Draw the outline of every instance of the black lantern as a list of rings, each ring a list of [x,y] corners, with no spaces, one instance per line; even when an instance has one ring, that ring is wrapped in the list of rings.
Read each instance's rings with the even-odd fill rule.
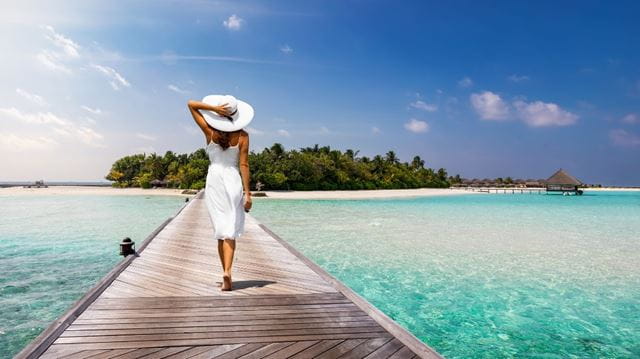
[[[130,239],[129,237],[125,237],[120,244],[120,255],[125,256],[125,257],[131,254],[135,254],[135,242]]]

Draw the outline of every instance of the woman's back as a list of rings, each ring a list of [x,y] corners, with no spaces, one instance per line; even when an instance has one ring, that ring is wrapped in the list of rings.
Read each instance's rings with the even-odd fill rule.
[[[225,149],[220,145],[212,141],[206,146],[205,151],[207,152],[209,159],[211,163],[210,166],[216,166],[218,165],[226,167],[231,167],[238,168],[239,156],[239,145],[238,143]]]

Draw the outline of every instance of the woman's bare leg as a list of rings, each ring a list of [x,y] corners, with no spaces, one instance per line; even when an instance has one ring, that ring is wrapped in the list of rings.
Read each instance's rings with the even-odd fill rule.
[[[232,285],[231,276],[231,270],[235,249],[236,244],[234,239],[225,239],[223,242],[223,258],[223,281],[222,290],[231,290]]]
[[[224,240],[222,239],[218,239],[217,242],[218,251],[221,264],[221,268],[223,269],[224,272]]]

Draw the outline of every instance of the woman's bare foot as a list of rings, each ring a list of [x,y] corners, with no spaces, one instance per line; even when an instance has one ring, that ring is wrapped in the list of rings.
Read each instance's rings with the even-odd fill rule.
[[[224,274],[223,277],[223,282],[221,288],[222,291],[231,291],[232,289],[232,283],[230,274]]]

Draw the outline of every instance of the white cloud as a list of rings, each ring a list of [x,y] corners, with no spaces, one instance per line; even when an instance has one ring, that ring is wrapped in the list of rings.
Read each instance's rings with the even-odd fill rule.
[[[87,106],[83,105],[81,108],[90,113],[95,115],[99,115],[102,114],[102,110],[98,108],[91,108]]]
[[[578,116],[562,109],[557,105],[553,103],[546,103],[539,101],[528,103],[521,101],[516,101],[514,104],[520,118],[531,127],[564,126],[572,125],[577,122]]]
[[[58,135],[78,138],[83,143],[96,147],[105,147],[99,140],[102,140],[103,136],[95,130],[85,126],[80,126],[69,120],[61,117],[49,112],[25,113],[15,108],[0,108],[0,114],[14,119],[26,124],[42,126],[50,126],[52,131]]]
[[[289,132],[289,131],[283,129],[279,129],[278,131],[277,129],[277,134],[284,137],[289,137],[291,136]]]
[[[47,103],[41,96],[34,94],[28,92],[22,89],[18,88],[16,88],[16,93],[26,99],[35,104],[39,106],[43,106],[47,105]]]
[[[628,147],[633,147],[640,146],[640,136],[628,132],[622,129],[615,129],[610,131],[609,135],[610,139],[614,145]]]
[[[640,123],[640,118],[637,114],[631,113],[623,117],[621,120],[623,123],[632,124]]]
[[[247,127],[246,126],[245,131],[251,135],[255,135],[257,136],[265,134],[263,133],[265,132],[252,127]]]
[[[530,79],[529,76],[523,75],[511,74],[507,79],[512,82],[517,83],[526,81]]]
[[[457,82],[460,87],[467,88],[473,86],[473,82],[471,78],[467,77],[465,77]]]
[[[470,96],[470,100],[473,107],[483,120],[502,120],[506,119],[509,113],[508,104],[504,102],[500,96],[490,91],[486,91],[481,93],[475,93]]]
[[[95,141],[103,140],[103,135],[88,127],[81,126],[76,128],[74,132],[77,137],[84,143],[96,147],[106,147],[101,143]]]
[[[37,150],[46,149],[57,146],[58,142],[49,137],[43,136],[21,136],[11,133],[0,133],[0,146],[6,150],[16,152],[31,150]]]
[[[47,50],[43,50],[35,57],[42,65],[50,70],[64,73],[69,74],[72,72],[70,68],[66,66],[61,63],[57,54]]]
[[[380,134],[381,132],[381,131],[378,127],[374,126],[371,128],[371,132],[374,134]]]
[[[25,123],[32,124],[43,125],[48,124],[62,126],[69,126],[70,122],[67,120],[59,117],[49,112],[45,113],[40,112],[36,113],[24,113],[16,108],[12,107],[13,108],[0,108],[0,114],[8,116]]]
[[[180,94],[186,94],[190,92],[186,90],[180,88],[175,85],[171,84],[170,84],[166,87],[170,90]]]
[[[234,14],[233,13],[227,20],[223,21],[223,24],[227,29],[235,31],[240,30],[244,23],[244,19],[240,18],[240,17]]]
[[[410,106],[417,109],[423,110],[429,112],[434,112],[438,110],[438,106],[434,104],[430,104],[426,103],[425,102],[420,100],[416,100],[415,102],[410,103]]]
[[[287,44],[283,44],[285,45],[280,46],[280,51],[285,54],[288,55],[292,53],[293,53],[294,50]]]
[[[130,83],[119,73],[114,69],[110,67],[94,64],[90,66],[110,79],[108,80],[114,90],[118,90],[122,87],[130,87]]]
[[[64,53],[68,56],[72,58],[76,58],[80,56],[79,51],[80,46],[72,40],[68,38],[61,34],[57,33],[53,27],[49,25],[43,26],[48,32],[47,38],[53,42],[53,44],[62,49]]]
[[[320,133],[323,134],[329,134],[330,132],[330,131],[327,127],[323,126],[321,126],[320,129]]]
[[[429,130],[429,126],[426,121],[422,121],[415,119],[410,119],[409,122],[405,123],[404,125],[405,129],[415,133],[423,133],[428,131]]]
[[[141,133],[137,133],[136,136],[137,137],[144,140],[151,141],[155,141],[157,138],[155,136],[147,134]]]
[[[61,34],[57,33],[53,27],[48,25],[43,26],[46,32],[45,37],[57,48],[56,50],[44,49],[39,52],[36,56],[36,58],[42,65],[50,70],[67,74],[73,73],[72,71],[64,62],[77,59],[81,57],[79,51],[80,47],[77,43]]]

